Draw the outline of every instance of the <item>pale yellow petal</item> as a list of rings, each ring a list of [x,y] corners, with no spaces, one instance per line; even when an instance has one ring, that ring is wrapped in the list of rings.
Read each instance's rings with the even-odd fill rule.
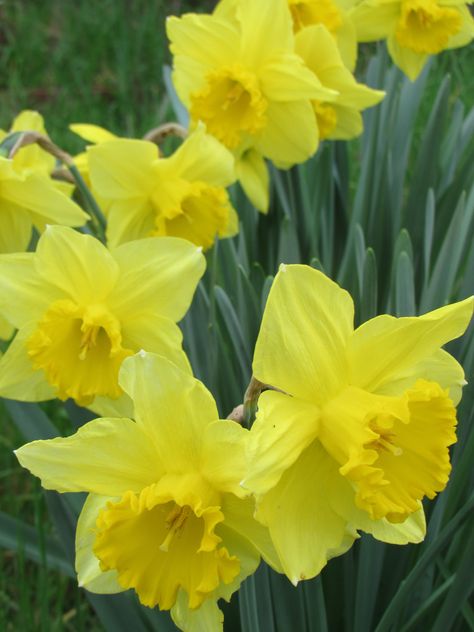
[[[237,17],[240,23],[242,36],[242,58],[248,67],[257,69],[260,67],[264,73],[263,62],[279,54],[283,51],[291,51],[293,47],[293,29],[291,15],[288,7],[287,0],[260,0],[256,2],[252,0],[241,0],[237,8]]]
[[[116,570],[101,571],[99,561],[93,552],[95,536],[96,521],[99,513],[113,497],[101,496],[89,494],[81,511],[77,524],[75,542],[75,567],[79,586],[84,588],[91,592],[99,594],[116,594],[124,590],[118,583]]]
[[[281,267],[269,294],[256,347],[253,366],[255,377],[264,383],[274,386],[293,396],[317,404],[322,403],[339,391],[348,378],[346,346],[353,332],[353,303],[350,295],[322,273],[307,266],[290,265]]]
[[[200,470],[202,474],[216,490],[228,492],[240,497],[245,496],[249,493],[239,485],[245,476],[247,467],[246,454],[246,448],[249,432],[236,422],[225,420],[218,420],[207,425],[203,432],[203,441]]]
[[[0,314],[6,318],[17,329],[32,321],[39,319],[49,307],[50,303],[61,297],[61,292],[44,280],[37,271],[35,265],[35,255],[31,253],[16,254],[0,256]]]
[[[310,69],[305,66],[303,60],[298,55],[291,53],[287,53],[286,55],[282,55],[275,60],[265,65],[265,70],[260,83],[262,91],[267,99],[273,101],[294,101],[302,99],[323,99],[331,96],[331,91],[324,87],[319,80]]]
[[[47,382],[43,371],[34,369],[27,352],[26,343],[34,329],[34,325],[24,327],[14,338],[6,352],[0,359],[0,396],[13,400],[34,402],[53,399],[57,391]]]
[[[345,552],[349,549],[357,535],[331,507],[327,491],[331,478],[340,476],[336,462],[332,460],[317,442],[313,442],[303,453],[293,466],[286,471],[278,483],[259,503],[256,517],[269,527],[270,534],[286,575],[295,586],[300,580],[312,578],[318,574],[330,559]]]
[[[116,283],[119,273],[118,265],[106,247],[95,237],[88,235],[82,234],[70,228],[58,226],[49,226],[38,243],[35,261],[35,266],[38,274],[46,281],[60,290],[79,304],[99,303],[106,300]]]
[[[273,102],[269,104],[267,112],[267,124],[260,137],[256,139],[255,148],[265,157],[270,159],[278,166],[287,167],[293,164],[303,162],[314,154],[318,146],[319,136],[313,109],[308,99],[288,102]]]
[[[188,14],[180,18],[174,17],[168,17],[166,24],[167,35],[170,41],[170,48],[173,55],[188,57],[196,60],[203,68],[207,70],[234,62],[240,48],[239,37],[237,26],[233,21],[209,15]]]
[[[0,254],[7,253],[16,253],[26,251],[30,242],[32,234],[32,218],[30,213],[20,206],[3,199],[0,202]]]
[[[182,348],[182,333],[179,327],[170,319],[149,311],[128,317],[123,321],[121,330],[124,348],[131,349],[135,351],[143,350],[164,356],[183,371],[191,373],[191,368],[187,357]]]
[[[399,0],[384,0],[377,2],[366,0],[358,4],[349,14],[355,27],[358,41],[361,42],[368,42],[386,38],[395,30],[400,14],[400,10],[401,4]]]
[[[217,140],[212,136],[206,133],[204,126],[199,126],[183,143],[170,158],[165,159],[171,172],[175,178],[180,177],[189,181],[202,181],[215,186],[228,186],[235,181],[234,159],[232,154]]]
[[[421,72],[429,57],[427,54],[416,52],[408,48],[401,46],[398,42],[395,36],[387,38],[387,46],[391,57],[393,61],[408,77],[411,81],[415,81]]]
[[[106,129],[97,125],[91,124],[85,124],[75,123],[69,125],[69,129],[74,133],[90,143],[94,144],[101,143],[117,139],[118,137],[114,134]]]
[[[151,202],[148,197],[141,197],[134,199],[116,199],[110,202],[107,207],[107,226],[106,231],[108,247],[115,247],[127,242],[146,238],[150,236],[155,228],[155,213]]]
[[[351,380],[353,385],[378,393],[390,383],[404,377],[416,364],[429,358],[444,344],[462,335],[471,320],[473,309],[474,299],[470,298],[438,309],[419,317],[411,317],[395,318],[387,315],[379,316],[365,323],[356,330],[351,340],[349,349]]]
[[[209,598],[198,608],[191,609],[188,604],[189,599],[184,589],[179,589],[175,605],[171,608],[171,616],[177,627],[185,632],[221,632],[223,629],[224,616],[217,604],[217,599]]]
[[[123,361],[119,379],[120,386],[133,398],[135,409],[135,417],[140,426],[152,437],[160,459],[169,473],[187,471],[200,465],[203,433],[206,426],[219,418],[215,402],[212,396],[203,384],[187,373],[182,371],[163,357],[142,352]]]
[[[396,378],[380,387],[377,391],[379,394],[399,397],[407,390],[412,387],[418,379],[424,379],[429,381],[436,382],[444,389],[449,389],[449,395],[455,406],[459,404],[462,394],[462,389],[466,382],[464,375],[464,370],[457,360],[443,349],[439,349],[431,356],[409,367],[403,372],[398,373]]]
[[[242,499],[237,498],[232,494],[225,494],[222,498],[222,510],[224,514],[226,530],[234,532],[252,544],[265,561],[277,572],[282,572],[281,563],[270,536],[268,529],[260,523],[254,519],[255,509],[255,501],[253,497]]]
[[[110,300],[114,311],[125,321],[131,316],[151,311],[174,321],[179,321],[189,308],[197,285],[204,272],[206,263],[200,248],[182,239],[171,237],[156,237],[125,244],[111,251],[120,271],[119,281]],[[129,264],[133,260],[133,267]]]
[[[132,199],[146,198],[155,185],[153,174],[153,164],[158,158],[158,147],[153,143],[145,140],[119,139],[88,147],[87,153],[89,164],[89,170],[92,186],[103,198],[112,200],[121,198]]]
[[[83,425],[73,436],[29,443],[14,451],[22,466],[30,470],[34,475],[40,477],[43,488],[66,492],[87,491],[94,494],[109,496],[120,496],[127,491],[139,492],[145,487],[155,482],[163,473],[162,467],[149,436],[145,432],[143,427],[128,419],[101,418]]]
[[[49,179],[36,173],[29,173],[24,180],[7,179],[2,181],[1,196],[6,200],[28,211],[31,215],[32,221],[42,223],[46,222],[71,226],[82,226],[88,221],[89,217],[74,201],[59,191]]]
[[[269,174],[264,158],[256,151],[250,148],[240,156],[236,163],[236,174],[247,196],[255,207],[260,211],[264,213],[268,213],[269,201]]]
[[[7,340],[9,340],[12,336],[14,332],[14,327],[10,325],[10,323],[6,320],[0,316],[0,339]]]
[[[320,412],[315,405],[275,391],[265,391],[259,398],[257,415],[248,439],[248,473],[242,485],[256,494],[264,494],[276,485],[282,475],[296,460],[306,447],[310,445],[317,436]]]

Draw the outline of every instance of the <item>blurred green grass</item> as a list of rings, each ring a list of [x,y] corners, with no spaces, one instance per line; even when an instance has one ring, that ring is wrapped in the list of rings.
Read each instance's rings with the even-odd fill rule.
[[[165,16],[198,8],[204,12],[213,2],[185,2],[181,0],[133,0],[101,0],[95,3],[52,0],[45,2],[7,0],[0,4],[0,127],[8,128],[15,113],[26,108],[39,110],[45,117],[49,133],[57,143],[70,151],[77,151],[82,144],[67,128],[71,122],[89,122],[103,125],[122,135],[141,135],[148,129],[162,123],[166,106],[162,76],[163,63],[169,61],[165,31]]]
[[[89,122],[102,125],[119,134],[139,135],[163,121],[167,108],[162,79],[162,64],[169,61],[164,30],[164,16],[192,9],[207,10],[213,2],[185,2],[177,0],[101,0],[97,2],[54,0],[39,2],[24,0],[7,0],[0,4],[0,127],[8,128],[16,113],[25,108],[37,109],[45,116],[47,128],[54,141],[72,153],[83,145],[67,128],[70,122]],[[0,550],[0,630],[46,630],[101,630],[83,594],[74,582],[10,552]],[[51,532],[37,481],[19,467],[12,452],[23,441],[0,408],[0,510],[27,520],[43,534]],[[449,73],[452,77],[452,98],[460,97],[467,109],[474,107],[474,46],[462,50],[447,52],[437,58],[429,78],[430,85],[419,122],[420,129],[429,115],[435,95],[444,76]]]

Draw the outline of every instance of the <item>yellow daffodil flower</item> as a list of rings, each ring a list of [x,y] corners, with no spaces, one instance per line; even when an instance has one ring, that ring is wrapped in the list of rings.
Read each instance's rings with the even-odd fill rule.
[[[108,222],[107,237],[110,245],[114,246],[133,239],[138,239],[152,235],[169,235],[184,238],[204,248],[211,247],[216,236],[223,237],[234,235],[238,229],[238,220],[225,188],[235,180],[233,156],[227,149],[201,127],[188,137],[173,155],[167,158],[160,157],[158,148],[154,143],[144,140],[121,139],[101,143],[88,148],[89,171],[93,190],[104,204]]]
[[[94,593],[114,593],[134,588],[142,604],[170,611],[175,622],[184,632],[217,632],[222,630],[222,614],[217,605],[219,598],[228,600],[243,580],[256,569],[261,555],[278,570],[279,563],[266,529],[253,519],[253,500],[247,498],[239,483],[245,472],[245,444],[248,432],[235,422],[220,420],[214,400],[203,384],[162,357],[142,352],[124,361],[119,378],[120,386],[134,402],[134,419],[98,419],[86,424],[72,437],[32,442],[15,451],[20,463],[41,478],[43,487],[63,492],[90,492],[78,522],[76,538],[76,567],[79,583]]]
[[[0,253],[8,253],[21,252],[26,250],[31,239],[33,226],[41,232],[47,224],[61,224],[69,226],[81,226],[85,224],[89,217],[79,206],[63,193],[43,174],[34,169],[18,172],[13,160],[0,156]],[[25,150],[20,148],[18,155]]]
[[[333,38],[324,25],[306,27],[296,35],[296,51],[315,74],[322,85],[339,93],[331,101],[317,100],[312,102],[318,125],[321,139],[330,139],[345,140],[353,138],[361,134],[363,130],[363,124],[361,110],[374,105],[382,100],[385,93],[381,91],[375,90],[357,82],[351,72],[345,67],[337,46]]]
[[[353,9],[350,14],[356,28],[358,41],[367,42],[386,38],[389,52],[395,64],[413,81],[417,78],[430,55],[437,54],[444,50],[465,46],[474,38],[474,20],[466,3],[461,0],[364,0]]]
[[[440,347],[463,333],[473,314],[473,298],[416,317],[395,318],[387,315],[376,317],[353,330],[354,305],[349,294],[320,272],[304,265],[281,266],[269,296],[256,346],[253,367],[255,378],[281,391],[267,390],[259,397],[257,419],[250,432],[249,445],[250,472],[242,485],[257,494],[257,518],[268,528],[287,575],[294,582],[315,576],[331,557],[347,551],[360,529],[383,541],[401,544],[421,541],[426,533],[421,499],[432,498],[445,487],[450,471],[449,446],[455,442],[456,408],[465,378],[460,364]]]
[[[47,229],[40,239],[35,253],[0,256],[0,313],[18,332],[0,362],[0,396],[23,401],[41,401],[58,397],[62,399],[72,398],[80,405],[94,406],[98,410],[119,401],[122,391],[118,384],[118,371],[124,358],[142,349],[158,352],[184,368],[188,368],[188,361],[181,347],[182,336],[176,322],[182,318],[189,306],[197,284],[204,271],[205,260],[200,250],[188,242],[175,238],[152,238],[126,244],[110,251],[98,240],[65,227],[54,226]]]
[[[330,97],[328,93],[295,53],[292,22],[287,0],[239,0],[235,10],[227,11],[225,7],[218,7],[213,15],[188,14],[180,18],[172,17],[167,20],[167,30],[174,58],[173,80],[178,94],[185,105],[189,108],[192,126],[203,120],[208,131],[233,151],[236,159],[236,173],[247,195],[259,210],[266,212],[268,208],[268,174],[264,158],[268,158],[279,167],[285,168],[308,159],[318,147],[318,132],[312,112],[311,100]]]

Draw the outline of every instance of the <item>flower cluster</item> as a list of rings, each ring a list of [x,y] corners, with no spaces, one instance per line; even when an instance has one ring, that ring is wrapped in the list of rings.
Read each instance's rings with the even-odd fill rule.
[[[174,127],[183,142],[168,155],[161,145],[169,130],[162,128],[142,139],[120,138],[98,126],[76,124],[70,127],[90,145],[75,159],[54,149],[38,113],[21,112],[8,132],[0,132],[0,337],[11,340],[0,360],[0,396],[21,401],[72,400],[102,416],[80,427],[72,436],[28,443],[15,452],[21,464],[41,479],[43,487],[61,492],[88,492],[76,532],[76,569],[80,586],[103,595],[134,589],[142,605],[168,610],[179,628],[192,632],[222,630],[223,617],[217,600],[228,600],[262,560],[295,583],[316,576],[331,558],[345,553],[362,531],[393,545],[420,542],[425,536],[424,498],[432,498],[446,487],[451,467],[448,447],[456,441],[456,409],[465,380],[462,366],[441,347],[464,333],[473,314],[473,298],[415,317],[379,316],[355,328],[352,296],[322,273],[305,265],[282,265],[271,288],[255,348],[252,382],[259,383],[255,422],[250,427],[220,415],[212,394],[193,374],[178,323],[185,315],[207,266],[203,251],[238,232],[239,220],[227,187],[238,181],[257,210],[269,211],[269,161],[284,170],[313,156],[322,140],[347,140],[363,133],[362,110],[378,103],[385,94],[358,82],[354,75],[358,42],[386,37],[392,58],[413,79],[431,54],[467,43],[473,36],[473,22],[464,2],[427,0],[222,0],[212,14],[190,14],[168,20],[175,88],[190,114],[190,130]],[[29,131],[41,143],[26,144]],[[63,160],[69,172],[56,165],[55,157]]]

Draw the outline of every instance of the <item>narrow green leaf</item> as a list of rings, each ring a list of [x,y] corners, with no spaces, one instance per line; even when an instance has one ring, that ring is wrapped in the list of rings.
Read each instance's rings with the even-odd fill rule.
[[[42,563],[43,559],[49,567],[54,569],[70,577],[75,578],[76,576],[73,566],[67,558],[59,542],[49,536],[45,537],[43,545],[44,547],[44,558],[41,552],[39,536],[37,529],[25,523],[0,511],[0,547],[14,551],[21,549],[26,557],[37,563]]]

